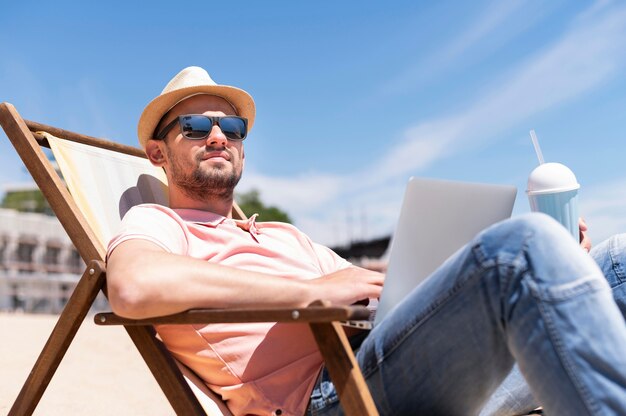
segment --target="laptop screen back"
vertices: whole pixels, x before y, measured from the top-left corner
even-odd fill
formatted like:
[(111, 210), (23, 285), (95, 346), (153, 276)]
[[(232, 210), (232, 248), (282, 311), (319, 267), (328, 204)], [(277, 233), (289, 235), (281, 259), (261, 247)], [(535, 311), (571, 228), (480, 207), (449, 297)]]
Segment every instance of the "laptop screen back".
[(391, 241), (389, 263), (385, 283), (374, 322), (379, 323), (401, 300), (434, 271), (449, 257), (473, 238), (478, 232), (495, 223), (510, 217), (515, 199), (516, 191), (515, 186), (482, 184), (419, 178), (411, 178), (407, 186), (396, 230)]

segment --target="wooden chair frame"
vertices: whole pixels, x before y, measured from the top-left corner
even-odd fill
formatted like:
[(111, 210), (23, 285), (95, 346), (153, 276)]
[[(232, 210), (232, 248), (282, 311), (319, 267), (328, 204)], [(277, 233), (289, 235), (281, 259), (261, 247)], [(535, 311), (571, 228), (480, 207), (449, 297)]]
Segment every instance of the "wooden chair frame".
[[(45, 137), (35, 132), (44, 131), (60, 138), (136, 156), (145, 157), (143, 150), (22, 119), (14, 106), (8, 103), (0, 103), (0, 124), (85, 262), (87, 267), (64, 309), (8, 415), (28, 415), (32, 414), (99, 291), (106, 293), (105, 250), (41, 148), (49, 146)], [(260, 322), (307, 322), (310, 326), (346, 414), (360, 416), (378, 414), (374, 403), (339, 321), (365, 318), (369, 312), (363, 307), (331, 307), (319, 302), (307, 308), (285, 309), (194, 310), (165, 317), (142, 320), (128, 320), (109, 313), (95, 315), (96, 323), (104, 325), (123, 325), (175, 411), (179, 415), (205, 415), (204, 410), (186, 382), (176, 363), (163, 344), (157, 339), (152, 325), (170, 323), (190, 324), (195, 323)], [(236, 218), (246, 218), (239, 209), (232, 214)]]

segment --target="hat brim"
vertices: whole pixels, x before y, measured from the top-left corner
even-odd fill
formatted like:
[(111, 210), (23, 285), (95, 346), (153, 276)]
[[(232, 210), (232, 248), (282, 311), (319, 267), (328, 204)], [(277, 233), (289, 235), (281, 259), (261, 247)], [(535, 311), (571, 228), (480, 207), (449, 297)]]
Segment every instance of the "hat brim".
[(140, 117), (138, 125), (138, 137), (141, 147), (145, 149), (147, 141), (153, 138), (154, 132), (163, 115), (178, 103), (184, 99), (197, 94), (205, 94), (217, 96), (225, 99), (234, 107), (238, 115), (248, 119), (248, 131), (253, 127), (255, 116), (255, 106), (253, 98), (244, 90), (234, 87), (222, 85), (205, 85), (201, 86), (194, 86), (178, 89), (161, 95), (152, 100), (144, 109)]

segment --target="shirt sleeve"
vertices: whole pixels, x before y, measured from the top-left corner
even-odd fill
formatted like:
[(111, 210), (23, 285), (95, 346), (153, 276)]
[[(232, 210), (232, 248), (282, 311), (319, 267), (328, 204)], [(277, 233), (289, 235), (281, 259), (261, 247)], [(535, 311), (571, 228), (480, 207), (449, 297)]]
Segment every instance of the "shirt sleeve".
[(280, 223), (282, 228), (288, 231), (295, 238), (294, 243), (299, 245), (301, 247), (305, 248), (307, 255), (317, 262), (317, 267), (322, 275), (329, 274), (348, 267), (352, 265), (351, 263), (341, 257), (329, 248), (321, 244), (313, 242), (311, 238), (292, 224), (284, 223)]
[(317, 243), (311, 242), (312, 248), (315, 253), (319, 263), (319, 265), (324, 274), (328, 274), (348, 267), (352, 265), (352, 264), (338, 255), (331, 249), (323, 245)]
[(107, 258), (118, 245), (125, 241), (135, 239), (139, 239), (149, 241), (157, 245), (168, 252), (178, 254), (186, 254), (188, 246), (184, 228), (185, 226), (183, 220), (172, 210), (162, 206), (154, 204), (143, 204), (131, 208), (126, 214), (122, 220), (118, 234), (112, 238), (108, 245), (107, 254)]

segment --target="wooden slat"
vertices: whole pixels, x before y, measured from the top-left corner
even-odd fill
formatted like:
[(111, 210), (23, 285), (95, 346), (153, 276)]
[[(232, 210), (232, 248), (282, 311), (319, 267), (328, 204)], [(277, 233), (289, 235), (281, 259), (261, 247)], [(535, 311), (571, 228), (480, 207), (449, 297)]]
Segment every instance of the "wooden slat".
[(84, 261), (87, 263), (92, 260), (104, 261), (105, 253), (104, 247), (99, 243), (98, 239), (71, 197), (68, 191), (30, 131), (14, 107), (8, 103), (0, 103), (0, 123), (37, 185), (44, 195)]
[(288, 323), (321, 322), (356, 320), (363, 320), (369, 317), (370, 311), (366, 308), (361, 306), (347, 307), (334, 307), (312, 306), (305, 308), (274, 308), (252, 309), (197, 309), (173, 315), (137, 320), (124, 318), (111, 313), (100, 313), (95, 315), (94, 322), (99, 325), (149, 325), (172, 324), (229, 323), (252, 322), (277, 322)]
[(24, 120), (26, 124), (31, 132), (37, 132), (42, 131), (47, 132), (57, 137), (68, 140), (122, 153), (145, 158), (147, 157), (142, 149), (125, 145), (111, 141), (82, 134), (28, 120)]
[(84, 273), (73, 292), (58, 320), (49, 338), (39, 356), (10, 411), (9, 416), (26, 415), (32, 414), (60, 363), (92, 304), (104, 283), (103, 263), (96, 261), (89, 263)]
[(136, 346), (142, 357), (177, 415), (201, 415), (206, 416), (206, 413), (186, 381), (172, 357), (170, 353), (165, 347), (155, 336), (154, 329), (150, 326), (126, 326), (125, 329)]
[(231, 214), (234, 219), (245, 220), (247, 219), (247, 217), (243, 211), (238, 205), (236, 202), (233, 202), (233, 206), (231, 212)]
[(350, 416), (379, 415), (375, 404), (351, 348), (342, 326), (337, 322), (330, 323), (309, 323), (332, 381), (339, 395), (340, 403), (344, 410), (345, 414)]

